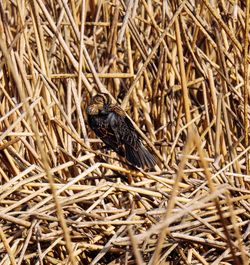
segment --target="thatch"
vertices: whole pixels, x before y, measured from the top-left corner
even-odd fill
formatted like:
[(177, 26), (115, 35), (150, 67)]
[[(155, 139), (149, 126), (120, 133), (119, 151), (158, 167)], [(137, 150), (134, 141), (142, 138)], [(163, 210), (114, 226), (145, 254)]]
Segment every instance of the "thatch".
[[(0, 238), (0, 264), (222, 264), (250, 264), (250, 221), (249, 110), (249, 1), (208, 1), (114, 0), (110, 1), (50, 0), (0, 0), (0, 52), (1, 58), (0, 81)], [(109, 93), (126, 111), (135, 124), (138, 132), (149, 149), (159, 159), (159, 165), (151, 172), (131, 168), (123, 159), (107, 149), (89, 128), (86, 117), (86, 107), (91, 97), (98, 91)]]

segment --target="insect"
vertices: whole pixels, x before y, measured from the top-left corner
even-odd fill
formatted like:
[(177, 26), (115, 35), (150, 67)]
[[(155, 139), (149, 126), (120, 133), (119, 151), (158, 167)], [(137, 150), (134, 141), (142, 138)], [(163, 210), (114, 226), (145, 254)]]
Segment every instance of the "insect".
[(126, 158), (132, 165), (143, 168), (153, 168), (156, 163), (156, 159), (143, 144), (140, 138), (133, 125), (120, 106), (116, 104), (111, 104), (111, 99), (109, 95), (104, 93), (99, 93), (92, 98), (90, 103), (87, 108), (88, 121), (91, 128), (95, 133), (104, 143), (118, 154)]

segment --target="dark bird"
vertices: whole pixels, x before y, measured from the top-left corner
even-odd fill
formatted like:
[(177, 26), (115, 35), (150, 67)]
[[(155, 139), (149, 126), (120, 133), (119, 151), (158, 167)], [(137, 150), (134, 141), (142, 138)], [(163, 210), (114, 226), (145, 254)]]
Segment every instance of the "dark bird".
[(120, 106), (111, 103), (111, 99), (108, 94), (103, 93), (99, 93), (92, 98), (90, 103), (87, 109), (88, 121), (91, 128), (102, 141), (109, 147), (121, 156), (125, 157), (132, 165), (143, 168), (153, 168), (156, 163), (155, 157), (146, 149), (141, 140), (133, 125)]

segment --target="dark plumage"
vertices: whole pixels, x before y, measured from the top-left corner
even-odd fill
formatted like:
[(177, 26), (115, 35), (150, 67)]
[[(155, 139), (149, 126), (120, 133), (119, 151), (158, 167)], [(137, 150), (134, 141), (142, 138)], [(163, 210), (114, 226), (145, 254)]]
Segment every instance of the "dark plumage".
[(139, 167), (146, 168), (152, 168), (156, 164), (156, 160), (154, 156), (146, 149), (141, 140), (130, 121), (123, 110), (116, 104), (112, 104), (109, 95), (104, 93), (100, 93), (93, 97), (90, 104), (87, 108), (87, 112), (89, 124), (92, 129), (96, 134), (106, 145), (115, 151), (115, 152), (124, 157), (132, 164)]

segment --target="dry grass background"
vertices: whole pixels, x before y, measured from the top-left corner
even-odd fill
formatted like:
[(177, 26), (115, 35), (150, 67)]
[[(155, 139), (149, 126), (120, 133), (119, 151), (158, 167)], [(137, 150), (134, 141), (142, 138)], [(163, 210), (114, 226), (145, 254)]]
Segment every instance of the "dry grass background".
[[(140, 0), (82, 0), (6, 0), (0, 2), (0, 65), (0, 177), (0, 264), (222, 264), (249, 264), (250, 254), (249, 127), (249, 43), (249, 0), (180, 1)], [(137, 126), (138, 131), (151, 150), (159, 158), (159, 166), (153, 173), (129, 169), (114, 153), (102, 148), (102, 144), (90, 130), (86, 122), (85, 110), (91, 96), (98, 91), (108, 92), (124, 108)]]

